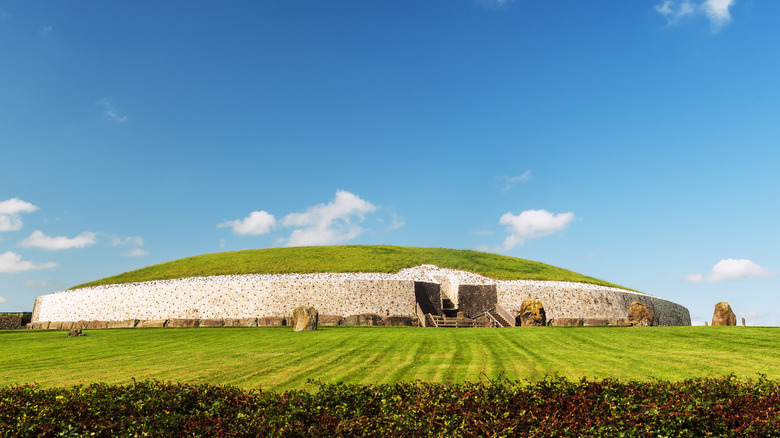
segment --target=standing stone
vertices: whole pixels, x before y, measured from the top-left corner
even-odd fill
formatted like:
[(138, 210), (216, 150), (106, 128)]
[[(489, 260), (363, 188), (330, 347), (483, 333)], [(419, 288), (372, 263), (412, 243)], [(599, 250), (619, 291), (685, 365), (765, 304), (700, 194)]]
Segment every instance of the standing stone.
[(736, 326), (736, 317), (730, 306), (727, 302), (720, 302), (715, 305), (715, 308), (711, 326)]
[(310, 331), (317, 330), (318, 322), (318, 311), (313, 307), (300, 306), (293, 310), (294, 331)]
[(628, 314), (628, 319), (632, 326), (652, 326), (653, 324), (654, 316), (651, 310), (645, 305), (635, 300), (630, 306)]
[(533, 299), (522, 301), (519, 318), (521, 326), (546, 326), (546, 313), (541, 301), (535, 297)]
[(745, 318), (743, 317), (741, 318), (742, 322), (742, 326), (744, 327), (746, 326), (745, 322)]

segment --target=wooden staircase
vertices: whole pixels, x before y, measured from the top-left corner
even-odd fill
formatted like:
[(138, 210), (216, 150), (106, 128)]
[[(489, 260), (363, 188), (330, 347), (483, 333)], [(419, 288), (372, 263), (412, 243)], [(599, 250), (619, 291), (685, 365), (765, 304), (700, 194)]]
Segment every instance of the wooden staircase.
[(495, 327), (515, 327), (514, 320), (508, 312), (499, 306), (497, 306), (473, 318), (465, 316), (464, 314), (458, 315), (458, 310), (450, 299), (444, 298), (442, 301), (442, 315), (438, 315), (430, 313), (423, 313), (418, 303), (417, 308), (417, 313), (421, 327), (451, 328)]

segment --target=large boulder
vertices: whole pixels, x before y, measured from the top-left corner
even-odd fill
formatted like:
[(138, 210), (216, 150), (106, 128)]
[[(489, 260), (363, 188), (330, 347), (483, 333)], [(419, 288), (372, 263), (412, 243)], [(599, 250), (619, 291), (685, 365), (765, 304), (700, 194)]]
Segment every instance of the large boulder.
[(628, 313), (628, 317), (629, 323), (633, 326), (653, 326), (654, 316), (651, 310), (645, 305), (637, 301), (633, 301), (630, 306)]
[(583, 320), (583, 326), (606, 326), (610, 325), (609, 320), (608, 318), (587, 318)]
[(135, 327), (142, 328), (157, 328), (166, 327), (169, 321), (166, 319), (161, 320), (141, 320)]
[(382, 319), (382, 326), (407, 326), (411, 327), (416, 319), (415, 317), (403, 316), (387, 316)]
[(295, 332), (304, 331), (310, 331), (317, 330), (318, 324), (318, 312), (314, 307), (306, 306), (300, 306), (293, 309), (294, 330)]
[(557, 318), (551, 320), (549, 326), (569, 327), (576, 327), (584, 325), (584, 320), (581, 318)]
[(258, 317), (256, 321), (257, 326), (260, 327), (273, 326), (294, 325), (291, 323), (287, 323), (287, 318), (279, 316), (267, 316), (265, 317)]
[(718, 302), (715, 306), (712, 322), (712, 326), (736, 326), (736, 317), (730, 306), (727, 302)]
[(341, 315), (318, 315), (318, 325), (323, 326), (337, 326), (341, 324), (344, 319)]
[(519, 319), (519, 324), (515, 324), (522, 326), (547, 326), (546, 317), (546, 313), (541, 301), (535, 297), (531, 299), (523, 301), (521, 305), (520, 313), (516, 319)]
[(201, 324), (199, 319), (179, 318), (173, 318), (168, 321), (167, 327), (178, 328), (192, 328), (197, 327)]
[(346, 317), (342, 323), (342, 325), (356, 326), (361, 325), (369, 325), (373, 326), (382, 324), (382, 318), (380, 315), (372, 313), (363, 313), (365, 314), (351, 315)]
[(220, 318), (216, 318), (218, 319), (200, 319), (199, 322), (199, 327), (223, 327), (225, 324), (224, 320)]
[(257, 327), (257, 318), (226, 318), (222, 321), (224, 321), (224, 326), (229, 327)]
[[(116, 321), (109, 321), (108, 326), (108, 328), (134, 328), (139, 322), (139, 320), (135, 319), (128, 319), (130, 320)], [(61, 328), (65, 328), (64, 326)]]
[(93, 320), (88, 322), (85, 328), (88, 329), (104, 329), (108, 327), (108, 321), (103, 321)]

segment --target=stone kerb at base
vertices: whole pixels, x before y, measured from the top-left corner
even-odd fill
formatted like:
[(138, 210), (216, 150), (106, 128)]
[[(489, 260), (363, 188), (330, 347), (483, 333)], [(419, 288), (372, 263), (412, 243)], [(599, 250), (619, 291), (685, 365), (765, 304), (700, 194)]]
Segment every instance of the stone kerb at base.
[(516, 281), (497, 281), (498, 303), (513, 315), (521, 311), (522, 302), (537, 296), (544, 306), (548, 320), (561, 321), (596, 319), (618, 320), (627, 316), (632, 302), (637, 301), (647, 306), (654, 315), (653, 325), (670, 326), (690, 326), (690, 315), (688, 309), (673, 302), (652, 296), (620, 289), (579, 283), (564, 282), (526, 281), (514, 280)]

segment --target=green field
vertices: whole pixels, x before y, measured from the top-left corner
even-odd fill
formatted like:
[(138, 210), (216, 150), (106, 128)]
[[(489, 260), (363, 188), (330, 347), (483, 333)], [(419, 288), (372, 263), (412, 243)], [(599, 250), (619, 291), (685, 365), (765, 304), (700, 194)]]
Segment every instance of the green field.
[(308, 388), (307, 379), (320, 379), (325, 383), (384, 383), (419, 379), (430, 382), (452, 382), (475, 381), (485, 377), (536, 380), (549, 376), (632, 379), (636, 380), (659, 379), (674, 381), (697, 377), (716, 377), (733, 373), (741, 377), (753, 377), (762, 372), (772, 379), (780, 379), (779, 329), (754, 327), (561, 327), (482, 329), (435, 329), (392, 327), (323, 327), (315, 332), (294, 332), (288, 327), (264, 327), (260, 328), (134, 329), (85, 330), (86, 337), (68, 338), (63, 330), (28, 330), (0, 332), (0, 386), (36, 382), (43, 386), (61, 386), (99, 382), (127, 384), (132, 378), (222, 385), (279, 390)]
[(387, 246), (355, 246), (335, 246), (275, 248), (218, 253), (191, 257), (151, 266), (84, 284), (79, 287), (202, 276), (252, 274), (325, 273), (369, 272), (394, 273), (402, 269), (427, 264), (472, 272), (495, 279), (510, 280), (539, 280), (580, 282), (615, 287), (621, 286), (542, 263), (500, 255), (468, 250)]

